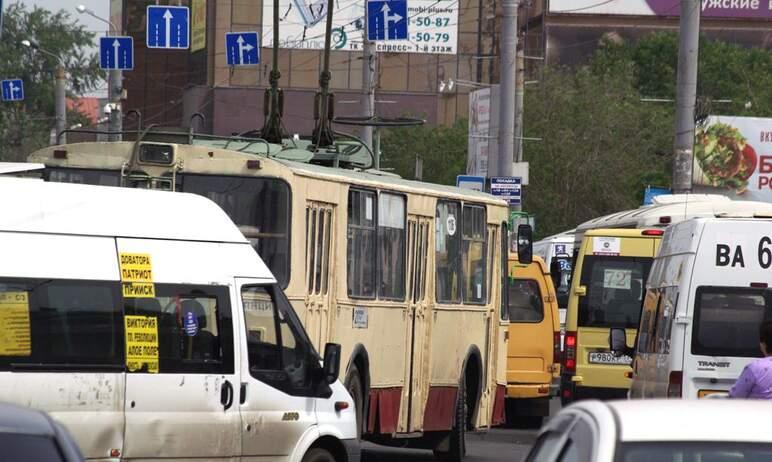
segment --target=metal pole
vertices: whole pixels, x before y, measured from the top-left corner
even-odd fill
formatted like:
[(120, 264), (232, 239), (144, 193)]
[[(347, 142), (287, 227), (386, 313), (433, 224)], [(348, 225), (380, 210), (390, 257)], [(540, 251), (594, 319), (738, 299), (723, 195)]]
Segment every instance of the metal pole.
[[(55, 90), (54, 88), (55, 98), (56, 128), (57, 135), (61, 133), (65, 130), (67, 125), (66, 110), (66, 94), (65, 90), (66, 78), (66, 72), (63, 63), (59, 62), (57, 65), (55, 75)], [(66, 134), (61, 136), (61, 143), (66, 145)]]
[(692, 188), (693, 151), (695, 131), (695, 111), (699, 42), (700, 12), (700, 0), (681, 0), (681, 10), (679, 36), (679, 52), (677, 78), (676, 113), (675, 122), (674, 151), (673, 180), (672, 185), (674, 193), (690, 193)]
[(498, 145), (499, 145), (498, 162), (496, 174), (500, 176), (511, 176), (514, 157), (515, 123), (516, 54), (517, 40), (517, 12), (518, 4), (517, 0), (503, 0), (502, 5), (501, 61), (500, 69), (499, 122)]
[[(524, 61), (524, 51), (520, 48), (516, 54), (516, 80), (515, 103), (514, 154), (515, 162), (523, 162), (523, 116), (524, 84), (525, 80)], [(511, 210), (521, 211), (523, 206), (520, 204), (511, 206)], [(522, 199), (524, 186), (521, 184), (521, 201)]]
[(374, 131), (373, 140), (374, 165), (374, 170), (380, 170), (380, 142), (381, 138), (380, 134), (380, 130), (376, 128)]
[[(367, 39), (367, 26), (365, 26), (363, 45), (362, 68), (362, 117), (372, 118), (375, 114), (375, 80), (377, 60), (375, 55), (376, 51), (376, 44)], [(368, 147), (373, 148), (373, 126), (363, 126), (362, 139)]]
[[(109, 73), (109, 81), (108, 90), (110, 94), (109, 96), (109, 100), (111, 104), (111, 109), (108, 120), (108, 131), (113, 132), (118, 132), (122, 131), (122, 112), (121, 107), (122, 85), (122, 70), (111, 70)], [(111, 134), (107, 137), (109, 141), (122, 141), (122, 135), (118, 134)]]

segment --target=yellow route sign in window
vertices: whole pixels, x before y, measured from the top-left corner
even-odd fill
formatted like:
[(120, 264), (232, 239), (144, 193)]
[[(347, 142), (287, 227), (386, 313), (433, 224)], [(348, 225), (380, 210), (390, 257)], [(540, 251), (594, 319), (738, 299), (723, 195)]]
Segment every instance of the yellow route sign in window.
[(126, 344), (126, 364), (129, 371), (133, 372), (140, 371), (146, 366), (146, 371), (152, 373), (159, 373), (158, 326), (157, 318), (152, 316), (149, 317), (143, 316), (124, 315), (125, 322)]
[(151, 258), (149, 254), (129, 253), (120, 253), (120, 267), (123, 296), (125, 298), (155, 298)]
[(27, 292), (0, 292), (0, 356), (31, 356), (31, 348), (30, 317), (29, 308), (29, 296)]

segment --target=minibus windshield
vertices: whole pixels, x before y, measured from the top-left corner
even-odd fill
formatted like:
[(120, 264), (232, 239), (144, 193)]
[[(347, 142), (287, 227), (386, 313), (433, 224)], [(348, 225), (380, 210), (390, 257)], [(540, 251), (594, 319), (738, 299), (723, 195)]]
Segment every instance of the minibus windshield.
[(587, 288), (587, 295), (579, 298), (579, 310), (578, 325), (582, 327), (615, 327), (636, 328), (639, 322), (646, 280), (652, 263), (652, 258), (640, 257), (596, 256), (586, 256), (582, 265), (581, 284)]
[(276, 278), (282, 287), (286, 287), (290, 273), (290, 222), (291, 198), (289, 185), (279, 178), (206, 175), (183, 173), (182, 178), (182, 191), (202, 195), (217, 203), (238, 226), (241, 231), (250, 242)]
[(692, 340), (692, 353), (711, 356), (760, 357), (758, 328), (762, 321), (769, 316), (769, 306), (765, 298), (763, 289), (742, 287), (699, 286), (697, 290), (695, 300), (695, 310)]

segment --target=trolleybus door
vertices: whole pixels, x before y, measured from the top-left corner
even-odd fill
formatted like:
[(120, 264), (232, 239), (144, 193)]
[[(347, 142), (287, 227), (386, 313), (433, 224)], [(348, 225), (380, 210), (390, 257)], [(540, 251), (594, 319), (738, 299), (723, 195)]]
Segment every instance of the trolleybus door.
[(428, 375), (428, 356), (426, 298), (427, 262), (431, 219), (422, 217), (410, 216), (408, 220), (408, 262), (409, 268), (408, 281), (408, 303), (407, 310), (409, 317), (407, 325), (407, 337), (411, 346), (407, 352), (408, 358), (406, 397), (407, 406), (403, 408), (407, 415), (399, 421), (407, 423), (406, 431), (410, 432), (419, 431), (422, 427), (425, 400), (428, 393), (428, 384), (425, 379)]
[(306, 210), (306, 226), (308, 239), (306, 245), (306, 281), (307, 285), (306, 300), (306, 313), (304, 323), (308, 334), (317, 349), (321, 349), (330, 336), (329, 328), (330, 313), (332, 312), (330, 290), (335, 265), (330, 265), (330, 256), (332, 251), (333, 215), (333, 207), (328, 204), (309, 201)]

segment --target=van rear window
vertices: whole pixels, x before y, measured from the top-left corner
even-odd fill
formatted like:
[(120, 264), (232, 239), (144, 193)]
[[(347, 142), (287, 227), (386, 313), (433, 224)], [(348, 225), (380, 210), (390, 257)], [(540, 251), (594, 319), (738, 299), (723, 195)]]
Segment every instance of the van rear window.
[(637, 328), (639, 321), (642, 307), (645, 285), (652, 263), (652, 258), (638, 257), (598, 256), (586, 256), (582, 265), (581, 284), (587, 288), (587, 295), (579, 298), (579, 308), (578, 325), (582, 327), (614, 327)]
[(692, 354), (715, 356), (752, 357), (760, 357), (758, 328), (764, 319), (772, 317), (762, 289), (734, 287), (702, 286), (697, 289), (692, 340)]
[(534, 280), (516, 279), (510, 279), (508, 285), (509, 297), (509, 318), (510, 322), (530, 322), (537, 323), (542, 321), (544, 317), (544, 312), (542, 300), (538, 283)]

